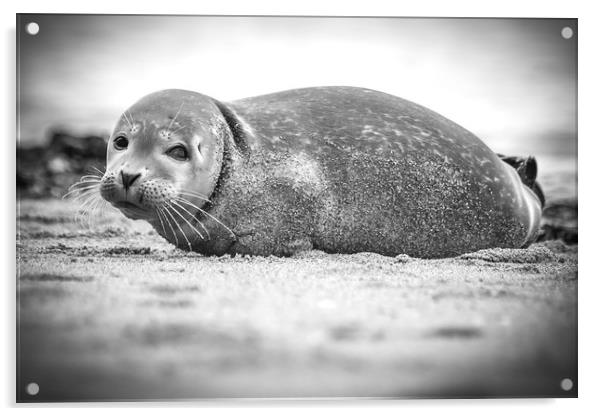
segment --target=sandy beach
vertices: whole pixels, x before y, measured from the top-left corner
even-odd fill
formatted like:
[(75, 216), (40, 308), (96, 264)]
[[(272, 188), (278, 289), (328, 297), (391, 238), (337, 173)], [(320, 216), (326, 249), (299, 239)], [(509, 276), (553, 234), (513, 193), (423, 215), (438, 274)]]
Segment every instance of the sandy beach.
[[(93, 218), (84, 226), (76, 221), (77, 205), (56, 199), (22, 199), (18, 204), (18, 400), (23, 401), (181, 399), (227, 397), (379, 397), (403, 398), (466, 397), (577, 397), (577, 247), (557, 240), (538, 243), (525, 250), (495, 249), (442, 260), (424, 260), (400, 256), (393, 258), (370, 253), (332, 256), (315, 250), (291, 258), (263, 257), (206, 257), (177, 250), (160, 238), (147, 223), (130, 221), (115, 211)], [(33, 381), (41, 387), (38, 395), (28, 396), (24, 387)], [(575, 382), (570, 392), (561, 389), (561, 380), (568, 378)]]

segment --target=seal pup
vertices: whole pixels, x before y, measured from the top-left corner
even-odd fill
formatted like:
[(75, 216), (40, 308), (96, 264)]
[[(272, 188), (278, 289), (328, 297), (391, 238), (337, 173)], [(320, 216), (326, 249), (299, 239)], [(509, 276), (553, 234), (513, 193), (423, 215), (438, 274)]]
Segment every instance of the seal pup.
[(523, 159), (511, 159), (517, 166), (505, 162), (473, 134), (446, 118), (422, 106), (382, 92), (354, 87), (319, 87), (292, 90), (225, 103), (195, 92), (182, 90), (163, 90), (145, 96), (123, 113), (109, 139), (106, 170), (96, 185), (102, 197), (131, 218), (148, 220), (159, 234), (180, 248), (206, 254), (290, 255), (300, 250), (317, 249), (330, 253), (376, 252), (385, 255), (405, 254), (424, 258), (448, 257), (491, 247), (525, 247), (537, 238), (543, 203), (534, 191), (533, 159), (527, 159), (529, 171), (522, 180), (517, 169)]

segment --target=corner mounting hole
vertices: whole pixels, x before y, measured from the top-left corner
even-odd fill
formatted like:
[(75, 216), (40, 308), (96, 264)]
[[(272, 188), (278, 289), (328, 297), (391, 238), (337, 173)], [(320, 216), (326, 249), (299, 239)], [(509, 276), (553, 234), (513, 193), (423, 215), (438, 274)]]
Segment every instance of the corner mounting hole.
[(573, 37), (573, 31), (571, 27), (565, 27), (561, 30), (561, 34), (564, 39), (569, 39)]
[(40, 28), (38, 24), (34, 22), (31, 22), (26, 25), (26, 32), (31, 35), (37, 35), (39, 32)]
[(568, 391), (572, 390), (573, 386), (573, 382), (570, 378), (566, 378), (562, 380), (561, 381), (560, 386), (564, 391)]
[(34, 396), (38, 394), (39, 390), (39, 385), (36, 383), (29, 383), (26, 387), (26, 391), (29, 395)]

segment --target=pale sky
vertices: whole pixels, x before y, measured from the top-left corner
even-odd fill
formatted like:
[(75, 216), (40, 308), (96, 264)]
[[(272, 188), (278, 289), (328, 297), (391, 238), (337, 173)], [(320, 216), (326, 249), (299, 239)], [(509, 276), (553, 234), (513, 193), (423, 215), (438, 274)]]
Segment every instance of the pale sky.
[[(160, 16), (22, 15), (19, 37), (20, 138), (23, 143), (43, 140), (49, 127), (61, 125), (83, 132), (109, 132), (122, 111), (148, 92), (167, 88), (190, 89), (224, 101), (301, 87), (328, 85), (346, 85), (370, 88), (406, 98), (438, 112), (477, 134), (495, 151), (517, 154), (546, 154), (576, 157), (577, 20), (494, 19), (316, 18)], [(24, 25), (31, 21), (39, 22), (40, 32), (35, 36), (26, 35)], [(576, 33), (571, 39), (563, 39), (561, 29), (568, 26)]]

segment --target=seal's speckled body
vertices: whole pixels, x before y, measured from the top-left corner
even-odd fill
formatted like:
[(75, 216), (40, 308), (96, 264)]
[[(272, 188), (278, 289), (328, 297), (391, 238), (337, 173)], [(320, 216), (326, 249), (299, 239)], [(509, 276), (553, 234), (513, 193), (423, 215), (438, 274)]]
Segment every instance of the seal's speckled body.
[[(522, 184), (515, 170), (505, 163), (473, 134), (438, 114), (411, 102), (377, 91), (347, 87), (322, 87), (287, 91), (225, 103), (191, 92), (172, 90), (164, 91), (161, 107), (177, 108), (180, 101), (188, 110), (190, 119), (212, 133), (224, 155), (218, 180), (204, 209), (211, 215), (198, 214), (210, 238), (201, 239), (183, 226), (183, 231), (190, 237), (193, 250), (207, 254), (241, 253), (263, 255), (288, 255), (300, 250), (313, 248), (336, 253), (373, 252), (389, 255), (406, 254), (418, 257), (445, 257), (491, 247), (523, 247), (535, 239), (542, 207), (532, 191)], [(138, 121), (150, 117), (135, 106), (130, 109), (131, 117)], [(194, 121), (194, 100), (204, 103), (203, 116)], [(169, 234), (162, 231), (157, 221), (151, 221), (158, 231), (173, 242)]]

